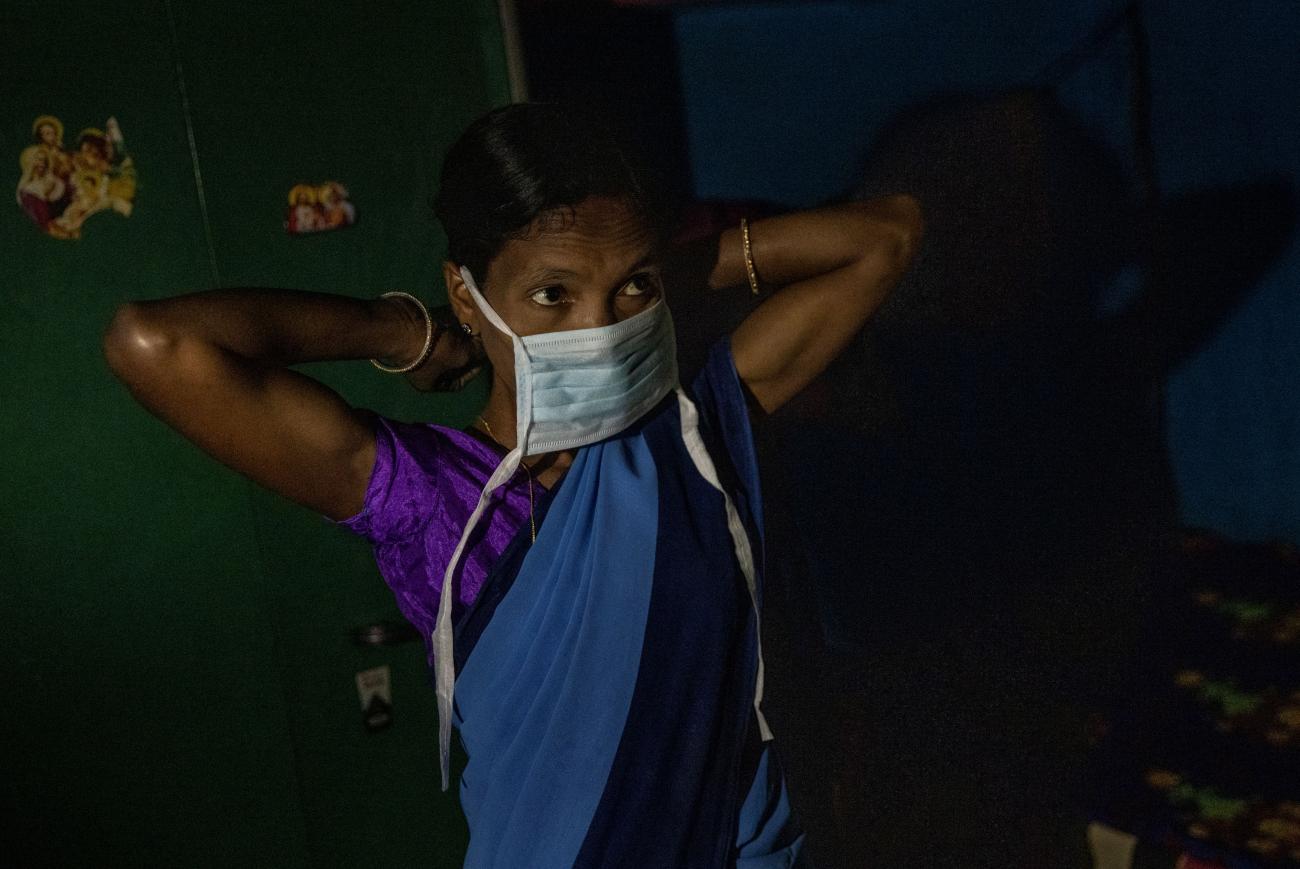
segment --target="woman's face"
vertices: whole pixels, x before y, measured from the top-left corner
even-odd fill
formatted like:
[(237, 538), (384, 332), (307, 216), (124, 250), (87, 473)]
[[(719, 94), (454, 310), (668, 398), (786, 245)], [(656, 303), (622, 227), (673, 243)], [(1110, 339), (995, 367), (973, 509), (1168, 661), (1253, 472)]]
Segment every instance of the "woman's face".
[[(607, 326), (640, 313), (662, 296), (660, 254), (655, 233), (619, 198), (590, 197), (573, 208), (540, 217), (524, 238), (509, 240), (488, 266), (487, 275), (472, 275), (490, 305), (519, 336)], [(513, 348), (509, 337), (497, 330), (479, 311), (451, 262), (443, 267), (454, 310), (462, 323), (468, 323), (481, 340), (499, 381), (513, 390)]]
[(53, 125), (47, 123), (39, 125), (38, 132), (39, 137), (44, 144), (51, 147), (56, 146), (58, 137), (57, 131)]

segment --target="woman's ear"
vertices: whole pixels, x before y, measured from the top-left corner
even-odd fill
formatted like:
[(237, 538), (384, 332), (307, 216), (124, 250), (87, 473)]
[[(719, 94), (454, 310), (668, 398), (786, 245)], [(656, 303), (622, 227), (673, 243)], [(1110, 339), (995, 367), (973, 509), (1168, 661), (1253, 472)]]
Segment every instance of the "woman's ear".
[(482, 328), (478, 318), (478, 310), (460, 274), (458, 265), (449, 260), (443, 260), (443, 275), (448, 294), (449, 302), (458, 321), (463, 324), (468, 324), (475, 335), (481, 334)]

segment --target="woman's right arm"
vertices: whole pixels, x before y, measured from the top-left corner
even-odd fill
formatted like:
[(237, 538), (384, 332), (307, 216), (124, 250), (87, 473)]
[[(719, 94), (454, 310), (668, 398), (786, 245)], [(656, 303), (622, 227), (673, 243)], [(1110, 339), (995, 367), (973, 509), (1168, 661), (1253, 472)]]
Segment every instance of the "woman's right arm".
[(374, 432), (367, 416), (319, 382), (287, 367), (298, 362), (375, 358), (397, 365), (416, 357), (424, 345), (424, 317), (414, 305), (399, 296), (368, 301), (327, 294), (276, 290), (210, 290), (162, 300), (126, 303), (118, 309), (104, 336), (104, 352), (109, 365), (141, 404), (215, 458), (258, 483), (333, 519), (343, 519), (360, 512), (374, 459)]

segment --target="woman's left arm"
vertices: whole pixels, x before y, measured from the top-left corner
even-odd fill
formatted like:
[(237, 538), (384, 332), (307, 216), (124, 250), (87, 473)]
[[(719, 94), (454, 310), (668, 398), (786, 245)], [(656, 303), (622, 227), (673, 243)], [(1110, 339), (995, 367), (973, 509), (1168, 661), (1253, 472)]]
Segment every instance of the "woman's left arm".
[[(850, 342), (906, 270), (918, 246), (924, 227), (917, 199), (901, 194), (864, 201), (857, 201), (784, 215), (751, 223), (749, 229), (752, 262), (763, 287), (780, 287), (745, 318), (732, 334), (731, 347), (738, 374), (767, 414), (775, 411), (815, 379)], [(718, 241), (718, 256), (708, 280), (711, 289), (748, 284), (740, 227), (724, 231)]]

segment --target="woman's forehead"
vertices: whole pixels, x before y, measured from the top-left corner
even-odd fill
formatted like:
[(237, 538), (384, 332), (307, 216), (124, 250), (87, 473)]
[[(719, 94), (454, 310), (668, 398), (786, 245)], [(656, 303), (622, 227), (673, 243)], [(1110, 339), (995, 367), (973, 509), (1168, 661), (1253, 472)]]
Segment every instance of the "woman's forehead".
[(571, 208), (558, 209), (538, 218), (524, 237), (509, 239), (489, 266), (489, 283), (512, 284), (551, 276), (579, 280), (616, 279), (629, 270), (644, 264), (657, 253), (657, 238), (648, 223), (622, 200), (592, 197)]

